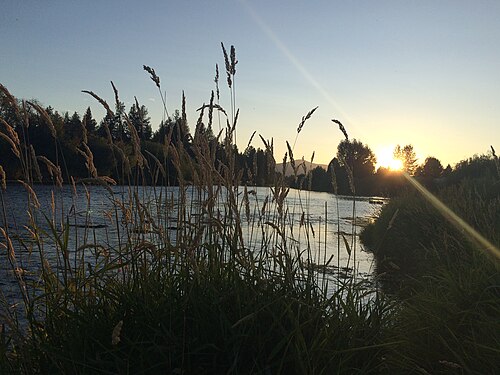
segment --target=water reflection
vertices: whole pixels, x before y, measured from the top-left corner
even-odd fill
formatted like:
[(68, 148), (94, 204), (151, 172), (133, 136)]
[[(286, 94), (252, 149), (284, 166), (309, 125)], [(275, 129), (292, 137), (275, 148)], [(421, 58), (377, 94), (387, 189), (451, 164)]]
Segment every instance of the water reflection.
[[(325, 272), (348, 276), (370, 277), (373, 270), (373, 254), (364, 251), (358, 236), (361, 227), (378, 215), (381, 205), (375, 204), (368, 198), (352, 198), (324, 193), (290, 190), (282, 206), (278, 207), (273, 190), (265, 187), (239, 188), (235, 195), (236, 202), (230, 202), (228, 191), (221, 188), (213, 195), (206, 190), (189, 187), (181, 190), (177, 187), (140, 187), (133, 190), (125, 186), (115, 186), (110, 190), (100, 186), (77, 186), (75, 191), (70, 185), (58, 189), (43, 185), (34, 187), (41, 208), (30, 211), (26, 190), (20, 185), (10, 185), (4, 194), (2, 210), (5, 214), (2, 225), (11, 236), (16, 254), (16, 268), (26, 278), (36, 282), (36, 272), (40, 267), (41, 252), (55, 268), (61, 267), (58, 252), (64, 243), (68, 250), (68, 261), (75, 264), (85, 256), (85, 262), (95, 262), (101, 249), (115, 249), (132, 244), (137, 239), (145, 240), (153, 244), (166, 243), (175, 246), (179, 235), (185, 235), (191, 226), (199, 228), (214, 224), (208, 221), (216, 218), (233, 230), (235, 225), (234, 208), (238, 210), (238, 223), (243, 241), (240, 245), (243, 250), (256, 253), (274, 247), (277, 242), (275, 225), (285, 229), (281, 239), (292, 249)], [(17, 288), (13, 267), (6, 255), (0, 258), (0, 287), (8, 299), (15, 297)], [(218, 197), (214, 202), (207, 203), (208, 197)], [(327, 268), (320, 268), (327, 263)]]

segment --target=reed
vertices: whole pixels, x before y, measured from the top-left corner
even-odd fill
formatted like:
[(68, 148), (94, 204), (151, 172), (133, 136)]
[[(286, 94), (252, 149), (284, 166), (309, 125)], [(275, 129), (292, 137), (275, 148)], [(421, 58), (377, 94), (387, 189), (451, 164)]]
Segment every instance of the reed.
[[(360, 303), (366, 298), (362, 285), (340, 284), (334, 293), (328, 292), (326, 279), (321, 280), (312, 265), (318, 256), (311, 251), (312, 242), (308, 239), (305, 259), (297, 246), (288, 213), (298, 208), (287, 206), (288, 189), (279, 177), (263, 203), (241, 185), (241, 172), (235, 168), (234, 136), (239, 110), (231, 108), (222, 144), (226, 152), (223, 160), (217, 159), (213, 145), (201, 137), (192, 143), (193, 160), (182, 142), (177, 144), (165, 143), (165, 149), (179, 175), (178, 186), (145, 186), (145, 179), (136, 178), (142, 173), (165, 176), (165, 167), (156, 156), (148, 163), (138, 136), (128, 118), (123, 116), (132, 136), (132, 153), (128, 154), (108, 136), (110, 148), (123, 163), (121, 181), (132, 181), (128, 186), (114, 187), (113, 179), (100, 175), (93, 162), (94, 156), (86, 143), (81, 144), (80, 154), (85, 157), (89, 178), (73, 183), (71, 207), (63, 199), (63, 175), (61, 166), (42, 156), (18, 153), (26, 165), (44, 166), (54, 181), (52, 199), (48, 207), (39, 202), (29, 173), (21, 181), (29, 196), (27, 229), (30, 239), (3, 230), (4, 241), (23, 301), (12, 311), (12, 300), (2, 305), (2, 369), (15, 373), (114, 373), (118, 372), (153, 373), (158, 371), (260, 373), (322, 373), (334, 368), (347, 372), (358, 365), (359, 353), (371, 353), (364, 365), (366, 369), (375, 369), (379, 360), (378, 328), (368, 317), (377, 314), (383, 320), (388, 311), (377, 311), (369, 304)], [(112, 205), (105, 216), (105, 237), (98, 236), (89, 214), (80, 225), (78, 211), (88, 212), (91, 206), (93, 185), (103, 186)], [(31, 104), (47, 123), (57, 146), (57, 133), (47, 113), (38, 105)], [(311, 240), (315, 236), (312, 224), (304, 222), (300, 232)], [(357, 329), (353, 337), (342, 329), (349, 319)], [(86, 194), (86, 207), (81, 207), (76, 195)], [(246, 236), (242, 224), (245, 220), (252, 223)], [(106, 101), (89, 91), (109, 111)], [(211, 98), (208, 114), (210, 122), (211, 107), (216, 108)], [(272, 152), (272, 140), (265, 145)], [(181, 121), (187, 121), (184, 109)], [(118, 103), (118, 89), (113, 88)]]

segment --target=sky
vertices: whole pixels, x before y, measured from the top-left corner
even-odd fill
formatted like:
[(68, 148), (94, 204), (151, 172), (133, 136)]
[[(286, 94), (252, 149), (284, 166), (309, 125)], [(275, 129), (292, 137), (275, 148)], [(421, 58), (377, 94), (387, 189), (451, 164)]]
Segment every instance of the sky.
[[(34, 99), (63, 113), (76, 111), (82, 115), (89, 105), (98, 122), (105, 112), (96, 101), (80, 90), (92, 90), (110, 103), (115, 101), (110, 81), (114, 82), (128, 109), (136, 99), (147, 107), (155, 130), (162, 119), (163, 108), (157, 88), (141, 67), (145, 64), (154, 68), (167, 95), (167, 108), (170, 113), (181, 108), (182, 91), (186, 95), (188, 120), (192, 130), (199, 114), (195, 110), (209, 101), (217, 62), (221, 71), (221, 105), (229, 110), (231, 97), (225, 83), (224, 64), (220, 43), (236, 47), (236, 105), (240, 110), (236, 138), (241, 151), (245, 148), (253, 132), (274, 140), (275, 157), (279, 162), (286, 150), (286, 140), (293, 144), (301, 118), (314, 107), (320, 106), (298, 135), (293, 155), (309, 160), (314, 150), (316, 163), (328, 163), (334, 156), (342, 134), (330, 119), (340, 119), (350, 136), (367, 144), (378, 156), (397, 145), (413, 144), (421, 163), (428, 156), (438, 157), (445, 166), (478, 154), (487, 153), (491, 145), (500, 151), (500, 1), (423, 0), (329, 1), (218, 0), (214, 1), (142, 1), (2, 0), (0, 16), (0, 81), (17, 98)], [(253, 137), (252, 146), (263, 148), (260, 137)]]

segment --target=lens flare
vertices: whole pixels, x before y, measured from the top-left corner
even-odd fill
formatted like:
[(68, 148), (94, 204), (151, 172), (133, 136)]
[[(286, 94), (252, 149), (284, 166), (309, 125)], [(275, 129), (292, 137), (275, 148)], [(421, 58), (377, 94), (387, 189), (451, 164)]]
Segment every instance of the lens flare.
[(449, 208), (415, 179), (406, 173), (404, 173), (405, 178), (419, 191), (426, 200), (430, 203), (440, 212), (442, 216), (458, 229), (467, 235), (471, 239), (479, 245), (482, 251), (496, 259), (498, 261), (500, 261), (500, 250), (493, 244), (485, 238)]

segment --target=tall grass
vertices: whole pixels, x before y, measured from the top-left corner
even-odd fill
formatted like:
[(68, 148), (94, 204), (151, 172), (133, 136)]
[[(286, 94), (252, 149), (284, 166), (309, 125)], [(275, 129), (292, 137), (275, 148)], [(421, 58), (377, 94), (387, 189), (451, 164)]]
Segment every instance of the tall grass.
[[(421, 197), (414, 194), (409, 194), (392, 200), (382, 211), (378, 221), (363, 232), (362, 239), (371, 245), (377, 259), (379, 278), (383, 281), (384, 289), (396, 293), (402, 302), (392, 324), (386, 332), (388, 340), (400, 341), (398, 348), (389, 352), (385, 358), (388, 368), (401, 373), (416, 372), (434, 374), (491, 374), (499, 372), (500, 322), (498, 318), (500, 311), (500, 277), (498, 260), (489, 256), (479, 244), (445, 221), (441, 215)], [(477, 176), (456, 181), (453, 175), (451, 185), (442, 187), (436, 194), (445, 204), (471, 225), (495, 246), (500, 246), (500, 191), (498, 187), (499, 177), (490, 176), (486, 177)]]
[[(301, 242), (301, 238), (313, 239), (315, 235), (304, 207), (289, 207), (287, 199), (290, 189), (283, 184), (283, 176), (277, 175), (264, 200), (260, 200), (251, 187), (242, 186), (242, 172), (236, 168), (235, 136), (238, 114), (235, 104), (234, 81), (236, 58), (232, 47), (229, 59), (224, 49), (232, 107), (226, 112), (211, 96), (210, 105), (202, 107), (199, 121), (203, 121), (205, 107), (210, 124), (214, 110), (226, 119), (227, 125), (214, 142), (195, 135), (188, 150), (183, 142), (171, 143), (172, 131), (166, 135), (160, 154), (154, 154), (145, 150), (129, 119), (124, 114), (123, 119), (131, 134), (131, 151), (128, 157), (108, 133), (108, 147), (124, 185), (116, 187), (113, 179), (100, 175), (93, 162), (92, 152), (84, 139), (79, 148), (88, 168), (88, 178), (77, 181), (65, 173), (63, 158), (52, 161), (36, 155), (25, 135), (28, 126), (27, 103), (19, 104), (3, 85), (1, 94), (9, 99), (17, 120), (3, 134), (23, 167), (23, 178), (20, 182), (27, 192), (27, 223), (12, 225), (2, 190), (2, 261), (7, 261), (20, 298), (1, 295), (0, 370), (7, 373), (37, 374), (68, 373), (145, 373), (213, 374), (288, 373), (316, 374), (377, 372), (383, 364), (383, 354), (395, 343), (382, 340), (382, 334), (393, 311), (391, 302), (353, 279), (342, 282), (319, 270), (314, 261), (326, 257), (312, 252), (312, 240)], [(48, 169), (53, 179), (51, 202), (39, 202), (34, 184), (40, 166)], [(58, 136), (49, 116), (42, 107), (31, 104), (53, 132), (55, 155), (60, 155)], [(101, 199), (105, 195), (106, 205), (98, 224), (89, 211), (95, 207), (94, 194)], [(145, 67), (162, 95), (164, 113), (168, 113), (159, 78), (153, 69)], [(176, 186), (171, 187), (166, 162), (172, 163), (178, 175)], [(298, 232), (291, 212), (300, 209), (304, 213)], [(106, 101), (91, 91), (86, 91), (102, 104), (109, 114), (115, 115)], [(185, 100), (183, 96), (181, 121), (186, 123)], [(217, 144), (223, 145), (224, 157), (217, 154)], [(272, 152), (272, 143), (263, 139), (266, 149)], [(118, 90), (113, 86), (115, 101), (119, 103)], [(16, 140), (14, 125), (23, 136)], [(272, 159), (268, 168), (273, 171), (276, 162)], [(312, 110), (302, 120), (301, 126), (312, 114)]]

